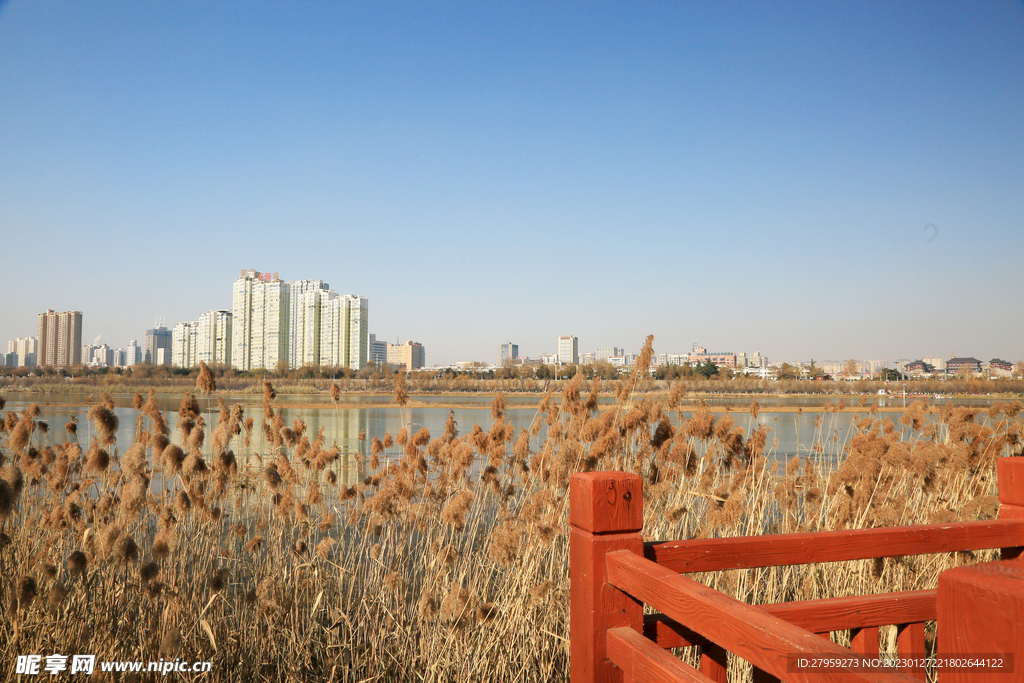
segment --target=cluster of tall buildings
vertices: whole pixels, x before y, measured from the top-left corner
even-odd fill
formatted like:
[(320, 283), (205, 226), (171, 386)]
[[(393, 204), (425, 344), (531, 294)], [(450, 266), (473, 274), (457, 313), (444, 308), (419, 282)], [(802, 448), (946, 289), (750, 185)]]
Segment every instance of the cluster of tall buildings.
[(8, 351), (3, 358), (3, 366), (41, 366), (68, 367), (82, 363), (82, 313), (78, 311), (55, 312), (49, 309), (38, 316), (37, 337), (27, 337), (11, 340), (8, 344)]
[(173, 328), (170, 363), (180, 367), (192, 367), (200, 362), (228, 364), (239, 370), (298, 368), (309, 366), (345, 367), (359, 370), (371, 363), (403, 365), (408, 369), (422, 368), (426, 362), (423, 346), (415, 342), (393, 345), (378, 341), (369, 331), (368, 299), (364, 296), (338, 293), (322, 280), (283, 281), (277, 273), (264, 273), (254, 270), (242, 270), (232, 289), (232, 310), (209, 310), (196, 321), (180, 323)]
[(297, 368), (308, 366), (347, 367), (358, 371), (370, 363), (398, 365), (410, 370), (425, 367), (424, 345), (415, 342), (388, 344), (369, 333), (367, 297), (335, 292), (322, 280), (283, 281), (277, 274), (244, 269), (232, 287), (232, 310), (208, 310), (196, 320), (177, 323), (171, 330), (159, 323), (146, 332), (144, 349), (133, 340), (126, 349), (113, 349), (106, 345), (82, 345), (82, 314), (79, 310), (59, 313), (49, 310), (39, 316), (38, 337), (25, 337), (9, 341), (7, 354), (0, 354), (0, 365), (66, 367), (83, 364), (100, 366), (167, 365), (190, 368), (200, 363), (229, 365), (238, 370)]
[(276, 273), (270, 274), (244, 269), (233, 285), (231, 317), (227, 320), (230, 354), (226, 361), (238, 370), (289, 368), (308, 366), (338, 366), (360, 370), (369, 360), (368, 302), (365, 297), (351, 294), (341, 296), (321, 280), (282, 281)]

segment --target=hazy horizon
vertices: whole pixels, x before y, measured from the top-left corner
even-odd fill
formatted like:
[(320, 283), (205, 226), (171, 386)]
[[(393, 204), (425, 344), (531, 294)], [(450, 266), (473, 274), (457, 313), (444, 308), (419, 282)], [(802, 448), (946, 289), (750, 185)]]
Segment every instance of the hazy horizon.
[(709, 349), (762, 354), (774, 361), (949, 357), (1024, 359), (1024, 190), (1024, 3), (953, 4), (544, 4), (242, 4), (100, 2), (82, 5), (16, 0), (0, 4), (0, 262), (6, 279), (0, 309), (0, 342), (35, 334), (39, 312), (82, 310), (84, 342), (123, 347), (161, 318), (170, 326), (231, 305), (231, 286), (243, 268), (278, 273), (282, 279), (323, 279), (339, 292), (368, 297), (370, 330), (383, 340), (419, 340), (430, 365), (466, 360), (496, 361), (500, 342), (518, 343), (521, 356), (555, 352), (558, 335), (577, 335), (581, 354), (606, 345), (637, 352), (650, 333), (657, 353), (684, 353), (694, 340)]

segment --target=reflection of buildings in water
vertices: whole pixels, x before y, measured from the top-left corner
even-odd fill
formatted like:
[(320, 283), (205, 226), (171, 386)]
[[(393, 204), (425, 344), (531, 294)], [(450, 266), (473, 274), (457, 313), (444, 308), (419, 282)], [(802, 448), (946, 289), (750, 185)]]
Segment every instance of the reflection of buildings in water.
[(350, 453), (342, 453), (332, 466), (338, 477), (338, 485), (344, 484), (348, 486), (353, 486), (364, 478), (364, 470), (363, 465), (355, 455)]
[[(358, 456), (361, 452), (368, 458), (371, 438), (367, 429), (367, 440), (359, 442), (359, 434), (367, 428), (368, 420), (367, 411), (362, 409), (334, 408), (316, 409), (286, 410), (282, 416), (287, 426), (292, 426), (296, 417), (302, 418), (306, 424), (305, 436), (309, 438), (310, 443), (314, 442), (322, 426), (324, 430), (324, 438), (323, 449), (329, 449), (336, 445), (340, 452), (338, 458), (330, 467), (337, 475), (340, 482), (350, 486), (362, 480), (365, 472)], [(264, 456), (272, 450), (265, 438), (261, 421), (255, 423), (249, 451), (259, 453)], [(286, 449), (290, 457), (293, 449)]]

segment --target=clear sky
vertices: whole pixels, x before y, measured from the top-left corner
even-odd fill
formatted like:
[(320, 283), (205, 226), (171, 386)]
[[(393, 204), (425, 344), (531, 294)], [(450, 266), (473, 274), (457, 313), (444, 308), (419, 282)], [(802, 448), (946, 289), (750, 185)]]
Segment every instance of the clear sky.
[(496, 359), (501, 341), (517, 342), (523, 356), (554, 352), (559, 334), (578, 335), (581, 352), (614, 345), (636, 352), (651, 333), (658, 352), (685, 352), (693, 339), (713, 350), (759, 351), (774, 360), (972, 356), (1024, 360), (1024, 2), (506, 2), (70, 2), (11, 0), (0, 7), (0, 340), (36, 335), (37, 314), (46, 309), (83, 311), (83, 338), (122, 347), (161, 317), (171, 326), (230, 304), (231, 285), (243, 267), (278, 273), (285, 279), (325, 279), (336, 291), (369, 297), (371, 330), (384, 340), (420, 340), (430, 363)]

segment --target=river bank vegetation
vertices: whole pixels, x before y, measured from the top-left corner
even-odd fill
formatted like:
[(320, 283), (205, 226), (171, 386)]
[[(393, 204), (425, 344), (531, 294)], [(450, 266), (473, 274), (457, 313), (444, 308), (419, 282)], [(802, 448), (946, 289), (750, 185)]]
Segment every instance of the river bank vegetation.
[[(633, 391), (635, 395), (667, 396), (681, 383), (689, 396), (779, 396), (802, 395), (833, 396), (877, 395), (881, 392), (902, 396), (904, 389), (910, 396), (969, 396), (1024, 397), (1024, 380), (1018, 376), (997, 379), (957, 377), (946, 379), (907, 378), (891, 381), (874, 379), (836, 380), (808, 379), (768, 379), (723, 372), (710, 377), (692, 373), (685, 376), (669, 376), (657, 371), (637, 381)], [(121, 394), (146, 393), (151, 387), (161, 392), (179, 393), (195, 386), (200, 369), (173, 368), (166, 366), (138, 366), (131, 368), (9, 368), (0, 373), (0, 391), (48, 394), (101, 393)], [(562, 392), (578, 374), (591, 385), (597, 379), (599, 392), (606, 395), (614, 393), (618, 381), (630, 374), (598, 372), (591, 366), (572, 366), (542, 378), (522, 372), (418, 371), (403, 373), (407, 389), (411, 394), (496, 393), (544, 395), (549, 391)], [(214, 366), (209, 369), (221, 390), (226, 392), (260, 394), (264, 381), (271, 380), (279, 394), (328, 394), (333, 386), (346, 393), (392, 394), (399, 371), (354, 372), (341, 368), (308, 368), (278, 372), (245, 372)]]
[[(160, 412), (153, 392), (134, 395), (135, 428), (132, 443), (118, 443), (114, 399), (99, 394), (83, 423), (46, 424), (34, 406), (4, 413), (0, 433), (0, 660), (13, 664), (18, 654), (95, 654), (99, 660), (208, 659), (214, 667), (202, 680), (315, 681), (565, 681), (568, 674), (568, 479), (574, 471), (627, 469), (644, 478), (645, 539), (729, 536), (993, 518), (997, 513), (995, 462), (999, 457), (1024, 455), (1020, 401), (998, 401), (983, 409), (944, 403), (931, 421), (926, 400), (913, 401), (901, 416), (884, 415), (865, 401), (851, 434), (840, 439), (832, 425), (840, 404), (817, 413), (811, 457), (780, 460), (770, 427), (753, 423), (760, 409), (755, 396), (742, 411), (715, 415), (686, 382), (674, 382), (661, 397), (640, 392), (653, 380), (636, 370), (608, 384), (580, 373), (542, 393), (530, 427), (517, 430), (508, 422), (506, 397), (499, 391), (483, 424), (448, 423), (440, 434), (409, 426), (394, 434), (363, 434), (359, 453), (345, 454), (278, 404), (276, 383), (262, 383), (263, 403), (256, 415), (217, 396), (226, 388), (215, 372), (193, 377), (176, 414)], [(983, 559), (983, 554), (962, 554), (723, 572), (698, 578), (752, 604), (931, 587), (942, 569)], [(403, 409), (421, 386), (400, 374), (390, 385), (391, 397)], [(325, 387), (336, 404), (344, 388), (341, 379)], [(597, 405), (600, 390), (615, 393), (614, 405)], [(636, 368), (649, 363), (650, 341)], [(896, 633), (882, 632), (891, 649)]]

